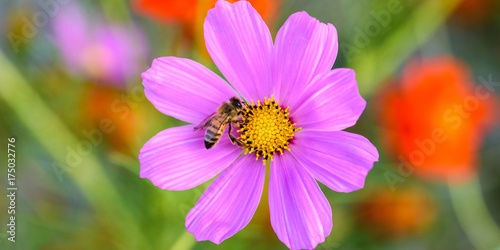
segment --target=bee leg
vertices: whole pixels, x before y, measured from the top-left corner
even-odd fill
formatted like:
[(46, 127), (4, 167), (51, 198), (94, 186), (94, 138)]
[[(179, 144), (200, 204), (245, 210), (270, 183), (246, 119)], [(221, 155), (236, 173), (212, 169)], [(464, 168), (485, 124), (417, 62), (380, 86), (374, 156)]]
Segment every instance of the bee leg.
[(233, 145), (244, 146), (244, 145), (241, 141), (236, 138), (231, 134), (232, 125), (230, 122), (228, 125), (228, 134), (231, 141)]
[(241, 125), (247, 123), (243, 120), (238, 120), (234, 121), (234, 126), (238, 128), (241, 128)]

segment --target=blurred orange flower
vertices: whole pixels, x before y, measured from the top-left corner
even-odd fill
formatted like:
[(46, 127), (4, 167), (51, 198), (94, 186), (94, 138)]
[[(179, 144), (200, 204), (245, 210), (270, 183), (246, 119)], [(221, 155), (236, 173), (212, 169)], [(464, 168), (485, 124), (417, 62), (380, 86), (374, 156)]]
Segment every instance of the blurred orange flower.
[(358, 222), (377, 236), (386, 238), (410, 236), (421, 233), (431, 225), (435, 219), (437, 210), (434, 198), (430, 193), (425, 190), (414, 187), (404, 187), (393, 192), (387, 189), (382, 189), (371, 192), (369, 196), (358, 204), (355, 208), (355, 214)]
[[(191, 36), (195, 30), (202, 27), (206, 15), (209, 9), (213, 8), (217, 0), (145, 0), (134, 0), (133, 3), (134, 9), (139, 13), (152, 19), (165, 23), (178, 23), (182, 25)], [(280, 5), (281, 0), (248, 0), (268, 24), (274, 22), (278, 8)], [(233, 3), (237, 0), (228, 0), (229, 2)]]
[(121, 153), (132, 154), (132, 147), (135, 142), (135, 137), (140, 129), (142, 129), (142, 120), (140, 114), (129, 103), (126, 93), (120, 90), (100, 84), (89, 84), (84, 92), (82, 96), (81, 105), (82, 110), (81, 115), (82, 125), (86, 129), (82, 130), (85, 136), (93, 143), (98, 144), (101, 142), (105, 142), (111, 146), (114, 150)]
[(437, 180), (451, 180), (456, 181), (468, 179), (476, 170), (478, 162), (478, 152), (484, 135), (497, 119), (495, 110), (498, 104), (497, 97), (493, 94), (494, 90), (487, 82), (488, 78), (482, 78), (481, 84), (474, 85), (467, 66), (453, 58), (445, 57), (438, 57), (419, 61), (414, 61), (407, 66), (398, 84), (392, 84), (385, 89), (378, 98), (381, 122), (385, 129), (384, 133), (386, 145), (397, 159), (410, 166), (411, 170), (422, 177)]
[(457, 7), (457, 8), (453, 16), (457, 17), (462, 25), (471, 26), (478, 26), (483, 24), (494, 17), (497, 12), (498, 14), (498, 6), (499, 8), (498, 0), (462, 0)]

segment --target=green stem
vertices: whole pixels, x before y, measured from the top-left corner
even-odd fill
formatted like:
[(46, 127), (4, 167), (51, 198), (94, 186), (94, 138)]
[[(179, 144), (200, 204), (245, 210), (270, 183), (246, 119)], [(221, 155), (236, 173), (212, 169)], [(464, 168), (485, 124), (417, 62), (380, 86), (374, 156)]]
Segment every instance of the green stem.
[(409, 18), (395, 30), (390, 35), (381, 46), (357, 54), (352, 60), (351, 67), (356, 70), (358, 83), (362, 95), (363, 94), (371, 93), (376, 89), (377, 85), (382, 83), (386, 78), (395, 72), (414, 51), (423, 45), (446, 20), (461, 0), (440, 1), (428, 0), (419, 5)]
[(182, 234), (172, 246), (170, 249), (173, 250), (189, 250), (194, 246), (196, 242), (192, 234), (191, 234), (186, 231), (182, 233)]
[[(0, 96), (22, 124), (53, 158), (52, 168), (54, 169), (54, 175), (59, 175), (60, 181), (69, 176), (81, 190), (92, 207), (103, 216), (113, 216), (122, 223), (123, 234), (130, 234), (126, 238), (137, 243), (136, 239), (141, 236), (137, 223), (118, 193), (116, 189), (105, 173), (104, 168), (96, 157), (91, 152), (88, 156), (80, 155), (81, 161), (77, 164), (67, 162), (68, 154), (67, 148), (76, 149), (78, 145), (84, 142), (75, 136), (52, 110), (46, 104), (39, 94), (33, 89), (27, 81), (15, 67), (0, 50), (0, 67), (3, 71), (0, 75)], [(93, 146), (92, 151), (98, 149)]]
[(469, 183), (461, 186), (456, 186), (448, 185), (451, 199), (452, 206), (456, 213), (458, 220), (474, 247), (479, 250), (495, 249), (500, 249), (500, 230), (488, 210), (483, 197), (480, 185), (479, 180), (477, 177)]

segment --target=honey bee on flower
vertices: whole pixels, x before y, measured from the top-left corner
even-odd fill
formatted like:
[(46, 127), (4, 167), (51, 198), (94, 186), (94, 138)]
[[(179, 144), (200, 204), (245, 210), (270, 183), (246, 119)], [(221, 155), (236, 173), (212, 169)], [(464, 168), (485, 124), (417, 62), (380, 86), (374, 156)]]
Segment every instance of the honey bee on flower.
[[(215, 7), (209, 11), (204, 24), (204, 34), (209, 54), (229, 83), (202, 65), (189, 59), (166, 57), (155, 59), (151, 68), (142, 74), (146, 97), (163, 113), (193, 124), (164, 130), (148, 141), (141, 150), (139, 157), (141, 165), (140, 176), (152, 181), (154, 185), (166, 190), (187, 190), (217, 176), (186, 217), (186, 228), (198, 241), (209, 240), (217, 244), (235, 234), (249, 223), (260, 201), (264, 184), (266, 167), (270, 167), (269, 186), (269, 201), (271, 224), (279, 239), (291, 249), (309, 249), (324, 241), (332, 230), (332, 214), (330, 205), (318, 185), (317, 181), (338, 192), (349, 192), (362, 188), (367, 174), (379, 157), (376, 148), (363, 136), (341, 131), (355, 124), (367, 104), (359, 94), (354, 71), (350, 69), (332, 69), (338, 51), (337, 34), (334, 25), (321, 23), (303, 11), (290, 16), (278, 33), (274, 45), (268, 27), (248, 1), (229, 2), (218, 1)], [(207, 150), (206, 143), (209, 123), (206, 117), (217, 117), (217, 124), (235, 125), (239, 127), (237, 131), (227, 131), (229, 136), (219, 136), (216, 145)], [(245, 107), (232, 115), (230, 120), (219, 118), (224, 112), (213, 113), (238, 94), (246, 103)]]
[(194, 132), (201, 129), (206, 129), (204, 141), (205, 141), (205, 147), (208, 149), (212, 148), (220, 139), (225, 130), (226, 124), (229, 128), (228, 135), (232, 143), (241, 146), (243, 146), (242, 142), (235, 138), (231, 133), (232, 123), (240, 123), (244, 121), (239, 120), (239, 116), (244, 113), (243, 105), (240, 99), (236, 97), (232, 97), (229, 101), (222, 104), (216, 111), (201, 122), (198, 126), (194, 128)]

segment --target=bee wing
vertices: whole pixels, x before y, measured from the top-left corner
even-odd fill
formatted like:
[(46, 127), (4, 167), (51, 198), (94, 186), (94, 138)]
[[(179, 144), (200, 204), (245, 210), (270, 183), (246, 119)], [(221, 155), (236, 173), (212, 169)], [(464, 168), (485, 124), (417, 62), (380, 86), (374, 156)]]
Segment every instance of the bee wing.
[(194, 131), (197, 131), (201, 129), (206, 129), (209, 125), (212, 119), (216, 117), (217, 116), (217, 112), (214, 112), (206, 118), (199, 124), (194, 128)]
[(229, 113), (228, 113), (223, 116), (222, 117), (222, 121), (217, 129), (219, 131), (223, 130), (223, 129), (225, 126), (227, 122), (226, 121), (229, 116)]

